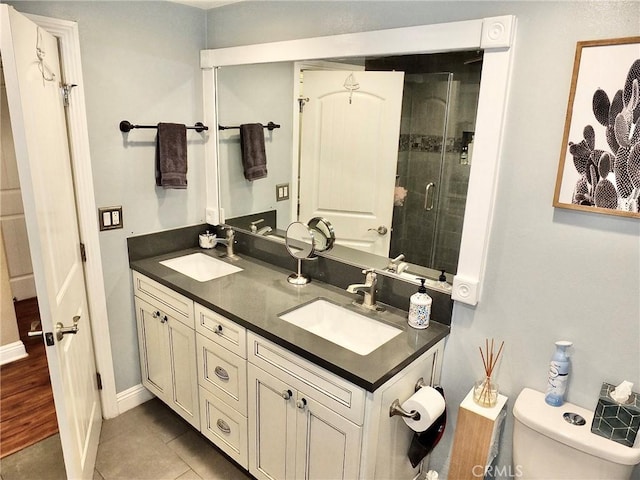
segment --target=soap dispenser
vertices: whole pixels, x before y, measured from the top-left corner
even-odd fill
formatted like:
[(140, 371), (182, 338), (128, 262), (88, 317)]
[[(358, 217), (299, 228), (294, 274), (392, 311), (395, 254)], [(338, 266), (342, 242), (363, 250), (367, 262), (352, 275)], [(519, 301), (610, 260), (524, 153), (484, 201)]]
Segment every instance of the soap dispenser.
[(429, 325), (432, 302), (432, 298), (427, 293), (425, 285), (425, 279), (420, 277), (421, 285), (416, 293), (411, 296), (410, 301), (410, 305), (408, 319), (409, 326), (418, 329), (426, 329)]
[(452, 286), (447, 282), (446, 274), (444, 269), (441, 269), (441, 273), (438, 279), (438, 287), (439, 287), (445, 291), (447, 291), (447, 292), (452, 290)]

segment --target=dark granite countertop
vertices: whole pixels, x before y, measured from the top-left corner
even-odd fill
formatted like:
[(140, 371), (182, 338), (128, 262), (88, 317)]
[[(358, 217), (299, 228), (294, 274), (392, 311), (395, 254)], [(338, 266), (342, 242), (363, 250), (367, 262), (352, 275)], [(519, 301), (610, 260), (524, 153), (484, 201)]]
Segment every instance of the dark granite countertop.
[[(385, 312), (375, 313), (351, 305), (355, 296), (339, 288), (315, 280), (305, 286), (296, 286), (288, 283), (287, 278), (291, 272), (244, 255), (233, 261), (218, 257), (223, 250), (205, 250), (194, 248), (129, 262), (131, 268), (172, 289), (318, 365), (372, 392), (439, 341), (448, 335), (451, 328), (432, 319), (428, 329), (418, 330), (408, 327), (406, 312), (389, 306)], [(337, 345), (279, 318), (279, 314), (318, 298), (324, 298), (344, 307), (402, 329), (402, 333), (367, 355), (363, 356)], [(159, 263), (160, 261), (196, 252), (202, 252), (240, 267), (243, 271), (205, 282), (199, 282)]]

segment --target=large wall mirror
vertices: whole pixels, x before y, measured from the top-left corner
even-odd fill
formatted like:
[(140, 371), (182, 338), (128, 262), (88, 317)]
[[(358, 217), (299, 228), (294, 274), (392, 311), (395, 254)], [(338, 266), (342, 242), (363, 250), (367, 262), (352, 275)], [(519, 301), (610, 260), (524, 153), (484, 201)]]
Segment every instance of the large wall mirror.
[[(205, 86), (205, 109), (208, 123), (228, 127), (214, 131), (207, 152), (207, 221), (212, 224), (224, 223), (258, 234), (281, 237), (289, 223), (321, 216), (329, 219), (336, 232), (336, 248), (326, 254), (354, 264), (383, 269), (391, 259), (403, 254), (411, 272), (437, 277), (442, 269), (453, 279), (452, 298), (472, 305), (478, 302), (489, 230), (511, 58), (511, 45), (515, 30), (515, 17), (510, 16), (204, 51), (201, 55)], [(244, 178), (238, 125), (270, 122), (279, 128), (264, 128), (268, 176), (250, 182)]]

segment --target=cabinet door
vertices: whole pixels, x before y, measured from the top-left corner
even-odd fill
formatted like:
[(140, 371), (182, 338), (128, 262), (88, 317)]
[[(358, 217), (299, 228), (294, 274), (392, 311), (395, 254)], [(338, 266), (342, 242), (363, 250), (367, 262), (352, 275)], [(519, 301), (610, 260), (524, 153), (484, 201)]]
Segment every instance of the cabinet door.
[(249, 383), (248, 387), (249, 405), (249, 472), (260, 480), (282, 480), (295, 478), (295, 433), (296, 411), (294, 403), (295, 393), (289, 385), (272, 375), (265, 372), (254, 365), (248, 364), (248, 371)]
[(195, 337), (195, 331), (169, 315), (165, 324), (168, 347), (167, 352), (169, 359), (169, 365), (172, 382), (171, 395), (168, 403), (175, 411), (196, 428), (200, 429), (200, 423), (197, 376)]
[(171, 399), (170, 392), (171, 387), (170, 374), (167, 352), (168, 348), (165, 322), (159, 310), (147, 302), (135, 296), (136, 316), (142, 379), (142, 384), (155, 395), (166, 403)]
[(361, 428), (355, 424), (334, 412), (307, 395), (300, 393), (296, 402), (297, 410), (296, 425), (297, 429), (296, 452), (296, 478), (310, 480), (342, 479), (349, 480), (358, 478), (361, 447)]

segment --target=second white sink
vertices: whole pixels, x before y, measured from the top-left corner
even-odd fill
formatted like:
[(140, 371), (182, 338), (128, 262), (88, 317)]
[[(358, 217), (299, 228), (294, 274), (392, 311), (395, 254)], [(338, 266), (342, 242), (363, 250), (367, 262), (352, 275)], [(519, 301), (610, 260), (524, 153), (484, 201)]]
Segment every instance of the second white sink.
[(293, 324), (342, 347), (361, 355), (367, 355), (402, 332), (402, 330), (349, 310), (323, 299), (317, 299), (292, 311), (279, 315), (281, 319)]
[(199, 252), (159, 262), (161, 264), (201, 282), (207, 281), (238, 272), (242, 271), (242, 269), (230, 264), (216, 259), (202, 253)]

